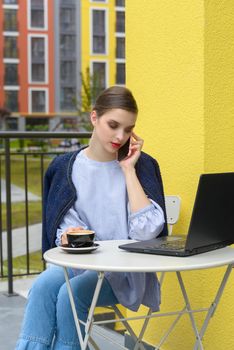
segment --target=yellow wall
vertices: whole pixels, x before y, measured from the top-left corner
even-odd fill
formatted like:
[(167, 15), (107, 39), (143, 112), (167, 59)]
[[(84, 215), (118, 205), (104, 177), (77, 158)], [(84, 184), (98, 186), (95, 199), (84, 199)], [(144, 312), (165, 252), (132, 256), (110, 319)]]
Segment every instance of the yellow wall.
[[(126, 66), (127, 86), (131, 88), (137, 99), (140, 110), (137, 131), (145, 140), (144, 150), (157, 158), (160, 163), (166, 194), (180, 194), (182, 201), (181, 219), (175, 228), (174, 233), (187, 231), (199, 175), (204, 172), (234, 171), (234, 62), (234, 47), (233, 43), (234, 25), (234, 2), (215, 0), (164, 0), (135, 0), (126, 2)], [(215, 316), (210, 323), (204, 343), (206, 350), (232, 350), (234, 346), (234, 339), (232, 335), (234, 323), (234, 291), (232, 287), (234, 278), (232, 275), (220, 305)], [(183, 274), (188, 285), (188, 290), (194, 305), (206, 306), (210, 296), (216, 292), (218, 282), (223, 269), (188, 273)], [(186, 317), (181, 322), (162, 349), (190, 350), (194, 341), (190, 326)], [(162, 311), (172, 306), (180, 307), (182, 302), (179, 289), (173, 274), (167, 274), (162, 294), (163, 300)], [(154, 320), (145, 338), (146, 342), (153, 343), (163, 328)], [(135, 328), (139, 329), (139, 323), (135, 323)], [(168, 324), (166, 319), (162, 325)], [(197, 316), (200, 324), (201, 317)]]
[(205, 16), (206, 20), (205, 41), (205, 98), (205, 167), (207, 171), (221, 171), (219, 170), (233, 171), (234, 167), (234, 97), (234, 67), (233, 63), (234, 59), (234, 4), (232, 0), (225, 1), (225, 3), (216, 0), (205, 1)]

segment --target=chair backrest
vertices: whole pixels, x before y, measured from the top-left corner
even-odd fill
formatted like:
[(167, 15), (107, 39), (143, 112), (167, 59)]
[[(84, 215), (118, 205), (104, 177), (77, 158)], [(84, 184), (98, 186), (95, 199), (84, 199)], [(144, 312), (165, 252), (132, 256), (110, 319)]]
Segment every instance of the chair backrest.
[(181, 203), (181, 199), (179, 196), (173, 195), (166, 195), (165, 198), (166, 210), (167, 216), (167, 220), (169, 231), (169, 235), (171, 235), (173, 227), (174, 224), (178, 221), (180, 212)]

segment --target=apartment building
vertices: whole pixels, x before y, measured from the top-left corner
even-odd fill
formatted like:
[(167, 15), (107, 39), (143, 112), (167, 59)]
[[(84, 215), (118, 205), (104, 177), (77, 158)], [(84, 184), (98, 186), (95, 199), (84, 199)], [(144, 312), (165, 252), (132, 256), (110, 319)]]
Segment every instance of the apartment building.
[(6, 129), (27, 130), (39, 125), (51, 130), (60, 129), (67, 125), (75, 125), (77, 121), (77, 102), (81, 103), (80, 98), (82, 88), (81, 73), (85, 76), (88, 68), (91, 76), (95, 78), (95, 83), (100, 90), (114, 84), (125, 85), (125, 4), (123, 0), (0, 0), (0, 108), (8, 109), (11, 113), (6, 122)]

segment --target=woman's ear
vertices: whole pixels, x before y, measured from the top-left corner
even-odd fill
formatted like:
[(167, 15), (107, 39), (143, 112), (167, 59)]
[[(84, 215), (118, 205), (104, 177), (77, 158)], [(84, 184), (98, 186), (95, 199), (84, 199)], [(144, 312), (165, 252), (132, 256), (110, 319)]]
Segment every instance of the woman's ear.
[(90, 119), (93, 126), (94, 126), (96, 125), (97, 117), (98, 119), (96, 111), (94, 109), (90, 114)]

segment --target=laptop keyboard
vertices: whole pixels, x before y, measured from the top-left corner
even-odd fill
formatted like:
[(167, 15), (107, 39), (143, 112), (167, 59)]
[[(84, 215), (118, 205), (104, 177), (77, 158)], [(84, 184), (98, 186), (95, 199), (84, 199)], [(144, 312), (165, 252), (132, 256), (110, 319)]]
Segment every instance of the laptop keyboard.
[(176, 250), (184, 250), (185, 248), (185, 241), (183, 240), (176, 240), (174, 241), (170, 241), (162, 242), (159, 244), (152, 245), (147, 248), (159, 249)]

